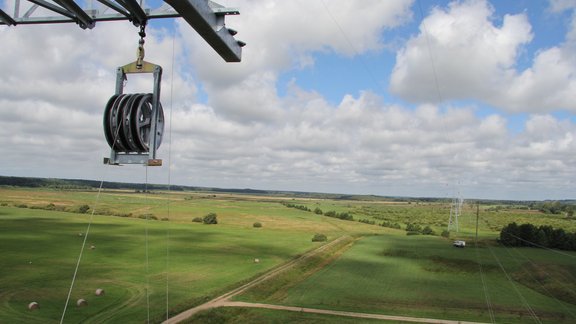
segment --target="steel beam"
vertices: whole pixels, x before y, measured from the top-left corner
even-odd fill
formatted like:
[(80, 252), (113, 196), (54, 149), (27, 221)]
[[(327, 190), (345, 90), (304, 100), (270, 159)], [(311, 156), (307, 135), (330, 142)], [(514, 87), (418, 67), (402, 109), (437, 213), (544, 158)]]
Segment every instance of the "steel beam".
[(49, 3), (43, 0), (28, 0), (31, 2), (45, 8), (55, 12), (61, 15), (65, 16), (74, 20), (75, 16), (70, 12), (62, 8), (51, 3)]
[(245, 43), (237, 42), (224, 25), (224, 18), (222, 14), (216, 14), (209, 5), (207, 0), (163, 0), (173, 7), (200, 35), (226, 62), (241, 62), (242, 45)]
[[(96, 0), (114, 12), (108, 13), (95, 9), (90, 6), (89, 10), (82, 9), (78, 4), (78, 0), (15, 0), (14, 17), (0, 9), (0, 25), (37, 24), (66, 23), (76, 22), (81, 28), (93, 28), (98, 21), (129, 20), (137, 26), (143, 26), (149, 19), (181, 17), (200, 34), (203, 39), (227, 62), (240, 62), (244, 42), (238, 41), (234, 38), (236, 31), (225, 27), (225, 16), (239, 14), (238, 10), (224, 7), (209, 0), (164, 0), (164, 5), (159, 9), (142, 8), (138, 0)], [(33, 4), (23, 16), (19, 16), (20, 2), (27, 2)], [(45, 8), (53, 12), (53, 14), (43, 15), (33, 15), (38, 6)]]
[(107, 0), (96, 0), (99, 2), (103, 4), (121, 14), (127, 17), (130, 17), (130, 14), (125, 9), (118, 5), (114, 2)]
[(131, 14), (133, 23), (137, 26), (145, 25), (148, 19), (146, 14), (144, 11), (137, 2), (136, 0), (117, 0), (118, 3), (128, 10)]
[(53, 0), (70, 12), (74, 14), (80, 27), (84, 29), (88, 28), (91, 29), (95, 26), (95, 21), (72, 0)]
[(15, 25), (17, 24), (16, 21), (2, 10), (0, 8), (0, 20), (4, 21), (7, 25)]

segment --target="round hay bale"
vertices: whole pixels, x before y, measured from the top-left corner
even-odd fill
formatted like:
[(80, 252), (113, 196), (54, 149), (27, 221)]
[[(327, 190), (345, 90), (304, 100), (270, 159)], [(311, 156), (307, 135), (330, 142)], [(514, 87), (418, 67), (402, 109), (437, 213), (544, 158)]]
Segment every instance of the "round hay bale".
[(28, 304), (28, 309), (31, 310), (35, 310), (39, 308), (39, 304), (36, 302), (32, 302)]
[(96, 288), (95, 295), (98, 296), (103, 296), (105, 293), (104, 289), (100, 288), (98, 288), (97, 290)]
[(90, 247), (91, 250), (95, 249), (95, 247), (96, 246), (92, 245)]
[(260, 260), (257, 258), (255, 258), (254, 261), (254, 263), (260, 263)]
[(78, 299), (76, 304), (77, 304), (78, 307), (83, 307), (88, 305), (87, 301), (84, 299)]
[(81, 233), (80, 231), (78, 234), (79, 237), (82, 237), (83, 235), (82, 231)]

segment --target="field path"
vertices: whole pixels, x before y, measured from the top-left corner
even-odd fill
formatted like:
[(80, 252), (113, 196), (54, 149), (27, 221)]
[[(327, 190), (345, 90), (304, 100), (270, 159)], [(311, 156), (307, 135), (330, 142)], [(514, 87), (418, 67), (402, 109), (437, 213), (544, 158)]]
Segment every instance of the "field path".
[(241, 293), (259, 283), (273, 277), (286, 270), (294, 266), (298, 263), (332, 246), (345, 239), (346, 235), (311, 251), (267, 273), (244, 285), (203, 304), (190, 309), (164, 321), (163, 324), (171, 324), (183, 321), (204, 310), (221, 307), (237, 307), (260, 308), (300, 312), (352, 317), (410, 322), (423, 323), (462, 324), (483, 324), (483, 323), (448, 320), (400, 316), (340, 311), (297, 307), (267, 304), (240, 302), (230, 301), (231, 298)]
[(340, 311), (332, 310), (318, 309), (289, 306), (254, 303), (224, 301), (220, 306), (229, 307), (236, 307), (259, 308), (290, 311), (307, 313), (311, 313), (333, 315), (360, 318), (388, 320), (408, 322), (425, 323), (459, 324), (484, 324), (484, 323), (449, 320), (435, 319), (411, 317), (389, 315)]
[(186, 319), (203, 310), (224, 306), (233, 297), (241, 293), (257, 284), (275, 276), (280, 273), (294, 266), (301, 261), (319, 253), (345, 239), (348, 236), (343, 236), (333, 241), (308, 252), (299, 257), (288, 262), (270, 271), (250, 282), (244, 285), (205, 303), (190, 309), (164, 321), (163, 323), (166, 324), (178, 323)]

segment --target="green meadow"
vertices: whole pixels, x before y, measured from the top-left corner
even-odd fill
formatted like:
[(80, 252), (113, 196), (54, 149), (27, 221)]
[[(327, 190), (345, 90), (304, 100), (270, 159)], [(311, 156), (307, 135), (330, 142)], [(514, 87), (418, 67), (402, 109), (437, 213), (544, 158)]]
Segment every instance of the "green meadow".
[[(342, 310), (367, 313), (400, 314), (407, 316), (460, 320), (491, 322), (487, 297), (496, 323), (505, 323), (535, 321), (530, 312), (535, 313), (539, 321), (551, 323), (573, 323), (576, 318), (576, 306), (573, 299), (575, 286), (576, 254), (571, 253), (571, 258), (551, 255), (540, 250), (502, 248), (495, 246), (459, 249), (453, 247), (445, 240), (439, 237), (394, 235), (366, 236), (359, 240), (338, 259), (298, 282), (275, 287), (273, 292), (268, 292), (266, 287), (274, 283), (266, 283), (238, 297), (239, 300), (312, 308)], [(531, 263), (546, 274), (546, 278), (537, 279), (535, 273), (527, 274), (526, 266)], [(530, 288), (529, 283), (537, 283), (538, 287)], [(573, 297), (567, 298), (563, 295), (571, 293)], [(518, 280), (509, 281), (507, 275)], [(485, 277), (481, 279), (480, 266)]]
[[(505, 323), (536, 321), (551, 323), (570, 323), (576, 320), (576, 253), (528, 248), (509, 248), (497, 245), (498, 230), (512, 221), (560, 227), (570, 231), (576, 230), (574, 221), (561, 215), (550, 215), (512, 206), (466, 204), (459, 220), (459, 231), (450, 233), (450, 239), (438, 236), (447, 227), (450, 210), (450, 201), (403, 201), (372, 197), (342, 198), (283, 194), (265, 195), (191, 191), (156, 191), (148, 193), (127, 190), (87, 191), (2, 187), (0, 195), (0, 323), (60, 323), (84, 239), (85, 245), (64, 317), (66, 323), (139, 322), (158, 322), (228, 291), (323, 244), (310, 239), (317, 233), (325, 234), (329, 241), (345, 237), (340, 243), (236, 297), (242, 301), (380, 314)], [(335, 316), (240, 308), (222, 308), (198, 314), (190, 323), (258, 322), (277, 323), (297, 322), (318, 323), (334, 322)], [(408, 223), (431, 227), (437, 235), (409, 235), (403, 230)], [(354, 221), (318, 215), (316, 209), (352, 214)], [(191, 221), (210, 213), (218, 214), (218, 225), (207, 225)], [(455, 238), (467, 240), (467, 249), (455, 249), (450, 244)], [(379, 226), (382, 222), (399, 223), (401, 230)], [(79, 307), (75, 304), (79, 298), (87, 300), (88, 306)], [(39, 309), (29, 311), (28, 303), (39, 302)], [(478, 215), (478, 248), (474, 243)], [(105, 289), (103, 297), (94, 294), (97, 288)], [(343, 322), (359, 322), (349, 318), (337, 319)], [(306, 206), (310, 211), (286, 206)], [(262, 223), (262, 228), (254, 228), (254, 222)], [(374, 221), (373, 226), (358, 220)]]

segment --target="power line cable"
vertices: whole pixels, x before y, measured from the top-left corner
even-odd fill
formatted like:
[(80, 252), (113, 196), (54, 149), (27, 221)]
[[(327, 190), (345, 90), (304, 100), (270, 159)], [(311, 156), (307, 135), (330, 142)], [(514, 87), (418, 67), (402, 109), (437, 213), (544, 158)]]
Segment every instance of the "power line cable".
[[(173, 105), (174, 74), (175, 58), (175, 43), (176, 33), (175, 28), (173, 32), (172, 43), (172, 50), (171, 73), (170, 102), (169, 122), (168, 139), (168, 192), (171, 193), (171, 175), (172, 157), (171, 153), (172, 149), (172, 139)], [(171, 199), (167, 199), (167, 214), (168, 222), (167, 220), (166, 241), (166, 320), (170, 319), (169, 318), (169, 285), (170, 253), (170, 215)]]
[(431, 43), (430, 43), (428, 30), (426, 24), (424, 20), (424, 13), (422, 8), (421, 1), (418, 1), (419, 10), (422, 18), (422, 22), (421, 22), (423, 29), (426, 42), (431, 63), (435, 86), (439, 103), (443, 102), (443, 97), (441, 92), (439, 80), (437, 75), (438, 75), (436, 68), (436, 64), (434, 58), (431, 48)]
[(67, 308), (75, 282), (81, 261), (86, 244), (90, 231), (94, 216), (97, 205), (98, 207), (101, 192), (103, 187), (104, 179), (101, 179), (99, 187), (93, 208), (87, 226), (83, 241), (77, 261), (68, 293), (60, 321), (60, 324), (62, 324), (64, 320), (66, 314)]
[[(523, 255), (515, 249), (504, 244), (502, 244), (509, 255), (510, 255), (511, 259), (515, 261), (517, 265), (519, 265), (522, 270), (535, 282), (546, 292), (547, 296), (555, 300), (557, 304), (566, 311), (574, 318), (576, 319), (576, 315), (567, 308), (564, 303), (554, 296), (538, 279), (534, 277), (534, 275), (519, 263), (517, 258), (515, 258), (509, 250), (512, 250), (527, 260), (533, 265), (536, 266), (530, 259)], [(554, 278), (548, 272), (544, 271), (548, 276), (548, 278)]]
[[(62, 324), (64, 320), (66, 314), (67, 308), (75, 282), (80, 265), (83, 254), (89, 234), (94, 217), (95, 212), (99, 205), (100, 197), (102, 190), (105, 176), (103, 175), (101, 179), (99, 187), (92, 210), (81, 247), (73, 275), (69, 289), (64, 307), (60, 321), (60, 324)], [(113, 143), (117, 143), (120, 127), (118, 127), (113, 137), (114, 140)]]
[(537, 247), (548, 250), (549, 251), (565, 256), (572, 258), (576, 258), (576, 256), (553, 249), (536, 243), (532, 242), (517, 236), (511, 233), (507, 233), (517, 239), (530, 244)]
[[(148, 232), (148, 228), (150, 217), (149, 213), (146, 213), (145, 226), (145, 265), (146, 287), (145, 289), (146, 293), (147, 317), (147, 323), (150, 323), (150, 281), (149, 276), (150, 278), (149, 271), (149, 249), (148, 245), (149, 241)], [(145, 168), (146, 181), (145, 182), (145, 205), (148, 205), (148, 163), (146, 163)]]
[[(550, 248), (534, 242), (527, 240), (512, 233), (506, 233), (509, 235), (517, 239), (536, 247), (541, 248), (554, 253), (571, 258), (576, 258), (576, 255), (567, 253), (554, 249)], [(481, 219), (489, 226), (489, 220), (485, 218)]]
[(481, 280), (485, 300), (488, 310), (491, 321), (491, 323), (496, 323), (495, 318), (491, 301), (486, 280), (485, 279), (484, 273), (481, 260), (479, 255), (478, 236), (478, 231), (479, 209), (479, 204), (477, 201), (476, 226), (475, 245), (475, 249), (476, 258), (479, 268)]
[(496, 261), (508, 280), (519, 297), (519, 298), (521, 302), (527, 310), (528, 312), (537, 323), (542, 323), (524, 296), (517, 287), (513, 280), (504, 267), (500, 260), (489, 246), (488, 249)]
[(337, 27), (344, 39), (352, 50), (355, 56), (359, 57), (361, 63), (364, 69), (370, 77), (372, 81), (375, 85), (377, 89), (381, 86), (379, 84), (376, 78), (372, 72), (372, 71), (367, 65), (365, 61), (360, 54), (360, 53), (356, 48), (353, 42), (351, 41), (346, 32), (332, 13), (324, 0), (321, 1), (328, 15)]

